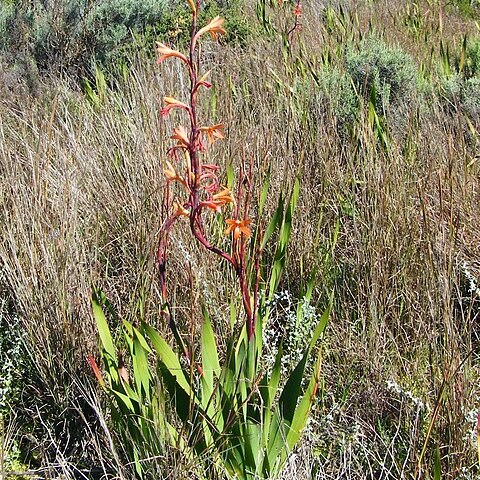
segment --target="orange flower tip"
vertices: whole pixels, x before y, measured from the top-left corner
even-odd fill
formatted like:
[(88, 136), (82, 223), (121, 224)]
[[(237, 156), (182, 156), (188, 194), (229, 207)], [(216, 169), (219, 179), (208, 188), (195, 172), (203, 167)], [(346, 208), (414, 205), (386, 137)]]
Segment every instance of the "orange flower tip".
[(212, 85), (210, 82), (204, 81), (199, 81), (196, 86), (195, 89), (197, 89), (201, 86), (203, 86), (208, 89), (209, 89), (213, 86)]
[(294, 10), (293, 9), (293, 14), (298, 17), (302, 15), (302, 3), (300, 2), (298, 2)]
[(101, 372), (96, 362), (95, 358), (91, 355), (88, 356), (88, 361), (97, 380), (102, 387), (106, 386), (105, 385), (103, 377)]
[(217, 171), (220, 167), (218, 165), (212, 164), (202, 164), (202, 169), (213, 171)]
[(184, 103), (172, 97), (171, 97), (166, 96), (163, 100), (166, 105), (161, 111), (162, 116), (164, 116), (168, 115), (169, 111), (174, 108), (180, 108), (189, 111), (190, 107)]
[(210, 71), (208, 71), (198, 80), (197, 87), (201, 85), (206, 86), (204, 87), (209, 88), (213, 85), (211, 83), (207, 81), (207, 77), (210, 75)]
[(220, 131), (224, 128), (224, 124), (217, 124), (212, 126), (206, 127), (201, 127), (200, 130), (201, 131), (206, 133), (208, 137), (210, 145), (211, 144), (213, 144), (216, 140), (223, 139), (225, 135)]
[(176, 140), (177, 140), (178, 144), (181, 145), (188, 147), (190, 144), (188, 136), (186, 129), (182, 126), (180, 126), (174, 129), (174, 134), (169, 138)]
[(194, 38), (197, 39), (201, 36), (206, 33), (210, 33), (210, 34), (214, 40), (217, 40), (219, 34), (225, 34), (226, 30), (222, 26), (224, 22), (224, 19), (218, 16), (213, 19), (204, 27), (199, 30), (196, 34)]
[(177, 51), (172, 49), (166, 45), (160, 42), (156, 42), (157, 47), (156, 49), (158, 54), (160, 55), (157, 61), (158, 64), (171, 57), (176, 57), (188, 64), (189, 64), (187, 57), (183, 54)]
[(177, 173), (175, 169), (171, 163), (167, 160), (166, 161), (167, 168), (163, 170), (168, 182), (177, 180), (181, 182), (183, 181), (182, 179)]
[(213, 195), (213, 199), (218, 202), (222, 202), (225, 204), (230, 203), (234, 203), (234, 198), (231, 189), (227, 188), (228, 187), (223, 187), (223, 189), (217, 193)]
[(196, 13), (196, 6), (194, 0), (187, 0), (190, 7), (193, 13)]
[(226, 203), (225, 202), (218, 200), (209, 200), (205, 201), (201, 201), (199, 205), (204, 208), (208, 208), (220, 214), (222, 210), (222, 206)]
[(190, 215), (190, 211), (183, 206), (183, 205), (176, 201), (174, 202), (173, 203), (174, 215), (178, 217), (180, 216), (184, 216), (188, 217)]
[(165, 96), (163, 99), (164, 103), (167, 105), (177, 105), (182, 104), (183, 106), (183, 103), (178, 100), (174, 98), (169, 96)]

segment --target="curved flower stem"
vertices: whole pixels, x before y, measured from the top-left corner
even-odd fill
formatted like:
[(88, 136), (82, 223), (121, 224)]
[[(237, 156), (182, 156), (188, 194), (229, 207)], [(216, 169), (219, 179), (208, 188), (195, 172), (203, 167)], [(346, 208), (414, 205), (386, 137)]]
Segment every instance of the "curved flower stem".
[[(234, 201), (228, 188), (214, 194), (211, 189), (207, 190), (211, 185), (201, 185), (204, 179), (213, 177), (218, 181), (212, 171), (212, 165), (205, 165), (205, 170), (199, 156), (204, 149), (201, 136), (203, 131), (207, 131), (211, 142), (216, 138), (222, 138), (218, 132), (223, 125), (201, 128), (198, 123), (197, 112), (197, 94), (200, 85), (208, 88), (212, 85), (203, 78), (199, 80), (200, 56), (196, 40), (209, 31), (215, 39), (218, 33), (225, 33), (222, 24), (224, 20), (217, 16), (208, 25), (197, 31), (198, 15), (201, 0), (189, 0), (192, 10), (192, 26), (188, 57), (172, 50), (165, 45), (159, 44), (159, 51), (162, 55), (160, 61), (172, 55), (187, 63), (190, 81), (189, 101), (185, 104), (170, 97), (165, 97), (167, 105), (161, 112), (165, 115), (173, 108), (179, 108), (187, 111), (190, 119), (190, 133), (184, 132), (180, 127), (176, 129), (174, 138), (179, 142), (175, 148), (183, 148), (187, 159), (187, 173), (185, 177), (179, 175), (171, 165), (166, 172), (171, 181), (177, 181), (187, 187), (189, 197), (187, 202), (180, 205), (176, 212), (167, 219), (161, 228), (157, 251), (157, 262), (163, 303), (167, 306), (166, 263), (170, 232), (177, 218), (189, 209), (189, 223), (192, 234), (203, 247), (227, 261), (235, 270), (242, 298), (242, 302), (247, 319), (247, 328), (249, 340), (253, 337), (255, 328), (255, 315), (252, 309), (252, 297), (250, 293), (247, 268), (248, 268), (245, 232), (249, 234), (247, 219), (249, 204), (251, 200), (251, 187), (252, 165), (246, 179), (244, 170), (245, 154), (243, 158), (234, 215), (236, 221), (242, 216), (243, 220), (236, 223), (243, 224), (243, 234), (234, 233), (232, 241), (232, 250), (231, 254), (211, 244), (207, 237), (202, 219), (203, 208), (207, 207), (219, 211), (224, 204)], [(171, 199), (167, 192), (166, 207), (171, 208)], [(204, 189), (209, 195), (206, 201), (201, 195)], [(242, 193), (244, 182), (247, 188), (246, 196)]]

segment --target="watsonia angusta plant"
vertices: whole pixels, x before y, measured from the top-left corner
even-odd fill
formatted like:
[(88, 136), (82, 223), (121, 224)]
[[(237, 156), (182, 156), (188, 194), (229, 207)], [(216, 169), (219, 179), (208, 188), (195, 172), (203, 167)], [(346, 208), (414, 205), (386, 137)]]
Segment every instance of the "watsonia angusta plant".
[[(174, 59), (183, 63), (189, 75), (190, 82), (185, 101), (166, 96), (161, 114), (166, 117), (173, 109), (185, 114), (186, 124), (175, 127), (171, 136), (174, 143), (168, 151), (165, 171), (166, 182), (163, 206), (165, 219), (160, 231), (156, 256), (163, 317), (172, 330), (180, 352), (179, 356), (154, 328), (140, 318), (137, 327), (123, 320), (124, 336), (131, 362), (131, 377), (119, 360), (104, 312), (113, 310), (101, 293), (94, 294), (93, 307), (99, 330), (106, 380), (92, 357), (90, 361), (100, 383), (110, 396), (116, 426), (127, 431), (122, 437), (130, 439), (127, 450), (139, 476), (144, 476), (147, 452), (144, 443), (156, 446), (154, 451), (159, 452), (171, 445), (179, 447), (189, 459), (204, 465), (204, 474), (210, 479), (219, 472), (236, 479), (274, 478), (279, 475), (290, 451), (294, 448), (307, 421), (319, 385), (320, 351), (314, 347), (327, 325), (329, 309), (323, 314), (299, 363), (287, 379), (281, 379), (282, 351), (281, 345), (270, 373), (266, 374), (262, 360), (262, 331), (268, 319), (269, 307), (285, 266), (293, 216), (299, 193), (299, 179), (287, 199), (280, 193), (278, 206), (266, 229), (254, 228), (249, 216), (252, 209), (253, 163), (242, 160), (235, 193), (228, 186), (222, 186), (220, 166), (205, 161), (208, 145), (224, 137), (222, 124), (200, 125), (197, 114), (199, 90), (212, 87), (203, 71), (198, 45), (208, 33), (215, 39), (225, 32), (222, 19), (217, 17), (199, 29), (197, 23), (200, 1), (188, 0), (192, 15), (192, 29), (189, 50), (184, 54), (162, 43), (157, 44), (158, 62)], [(195, 358), (196, 349), (185, 343), (177, 327), (169, 305), (167, 282), (167, 257), (174, 252), (175, 243), (170, 241), (172, 229), (182, 219), (201, 246), (231, 266), (235, 271), (243, 314), (237, 312), (235, 300), (231, 302), (232, 333), (227, 342), (226, 355), (221, 357), (217, 349), (217, 341), (207, 308), (202, 304), (203, 323), (200, 344), (201, 359)], [(228, 252), (214, 244), (208, 236), (204, 216), (210, 212), (225, 217), (225, 234), (231, 238), (231, 246)], [(258, 198), (257, 215), (260, 222), (269, 191), (268, 174)], [(275, 236), (277, 241), (271, 263), (267, 266), (262, 258), (262, 252), (270, 238)], [(165, 418), (171, 419), (175, 413), (184, 426), (179, 434)], [(166, 388), (173, 403), (164, 403), (158, 385)], [(307, 364), (315, 349), (317, 353), (308, 377), (304, 379)], [(313, 279), (306, 288), (305, 299), (310, 300), (313, 289)], [(175, 410), (162, 415), (170, 404)], [(155, 353), (156, 365), (150, 358)], [(244, 319), (243, 326), (237, 321)]]

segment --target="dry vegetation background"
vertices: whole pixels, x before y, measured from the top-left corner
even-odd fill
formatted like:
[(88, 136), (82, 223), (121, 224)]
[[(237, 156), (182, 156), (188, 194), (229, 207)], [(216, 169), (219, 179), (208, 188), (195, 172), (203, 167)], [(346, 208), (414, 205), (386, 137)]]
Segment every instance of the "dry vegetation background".
[[(215, 145), (213, 156), (220, 165), (237, 164), (242, 157), (253, 158), (259, 187), (268, 168), (273, 176), (268, 208), (274, 210), (280, 190), (301, 172), (301, 197), (295, 216), (288, 271), (281, 287), (296, 299), (303, 280), (316, 270), (315, 297), (320, 312), (334, 290), (334, 307), (324, 347), (323, 388), (300, 448), (292, 456), (283, 477), (324, 479), (479, 478), (475, 424), (480, 405), (480, 230), (480, 57), (478, 15), (475, 4), (378, 0), (327, 4), (304, 2), (303, 28), (286, 49), (279, 34), (265, 34), (255, 16), (255, 4), (241, 4), (252, 24), (239, 42), (232, 38), (220, 45), (207, 45), (203, 52), (216, 87), (211, 95), (205, 95), (201, 116), (226, 125), (226, 140)], [(91, 285), (101, 287), (124, 316), (132, 321), (140, 310), (159, 329), (159, 309), (153, 259), (161, 217), (164, 154), (173, 123), (159, 117), (162, 95), (179, 92), (184, 73), (172, 62), (157, 66), (149, 49), (135, 46), (128, 50), (128, 63), (114, 74), (90, 76), (90, 90), (64, 71), (44, 73), (36, 67), (27, 75), (9, 72), (7, 56), (0, 74), (0, 280), (2, 449), (0, 471), (27, 468), (46, 478), (98, 478), (106, 473), (120, 479), (132, 476), (109, 420), (105, 400), (88, 367), (86, 357), (99, 351), (90, 305)], [(217, 259), (198, 253), (180, 227), (174, 233), (179, 249), (170, 266), (178, 318), (189, 319), (188, 264), (194, 272), (195, 297), (207, 299), (219, 331), (227, 320), (228, 286)], [(178, 452), (169, 452), (152, 466), (157, 476), (168, 466), (171, 478), (193, 478)], [(390, 56), (394, 58), (376, 85), (376, 98), (372, 98), (368, 70)], [(279, 31), (290, 22), (289, 11), (266, 7)], [(211, 223), (222, 243), (222, 227)]]

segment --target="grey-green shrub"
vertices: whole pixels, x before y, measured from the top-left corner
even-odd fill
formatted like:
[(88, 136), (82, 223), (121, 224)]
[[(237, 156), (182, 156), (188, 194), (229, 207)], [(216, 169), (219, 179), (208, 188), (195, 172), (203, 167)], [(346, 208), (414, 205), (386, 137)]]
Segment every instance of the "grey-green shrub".
[(480, 76), (474, 76), (464, 81), (461, 86), (460, 95), (460, 102), (462, 109), (470, 118), (475, 119), (480, 119)]
[(337, 124), (342, 130), (347, 125), (352, 123), (357, 117), (359, 109), (359, 98), (353, 86), (352, 81), (350, 76), (336, 66), (331, 65), (324, 66), (317, 72), (318, 84), (318, 88), (314, 97), (314, 107), (316, 116), (329, 112), (336, 118)]
[(53, 67), (63, 70), (72, 70), (83, 73), (89, 69), (93, 60), (102, 63), (107, 63), (113, 59), (124, 44), (131, 41), (132, 33), (141, 33), (148, 27), (162, 21), (163, 16), (167, 8), (167, 0), (98, 0), (94, 1), (82, 0), (35, 0), (31, 2), (15, 0), (13, 4), (1, 3), (0, 8), (0, 47), (3, 51), (3, 56), (13, 64), (18, 56), (29, 54), (40, 70), (48, 70)]
[(376, 94), (377, 106), (384, 110), (390, 105), (395, 105), (405, 101), (415, 91), (417, 70), (416, 66), (412, 58), (401, 49), (389, 46), (380, 39), (374, 36), (370, 36), (359, 44), (357, 48), (349, 47), (346, 52), (346, 68), (358, 90), (365, 98), (369, 98), (374, 87)]
[(480, 119), (480, 76), (474, 76), (470, 78), (466, 78), (459, 74), (455, 74), (447, 78), (441, 76), (439, 90), (441, 95), (444, 99), (446, 109), (454, 113), (459, 109), (473, 120)]
[(96, 58), (104, 62), (109, 60), (112, 54), (111, 52), (120, 46), (125, 44), (130, 38), (131, 32), (139, 33), (144, 31), (146, 27), (154, 25), (162, 20), (167, 6), (166, 0), (105, 0), (96, 3), (86, 17), (85, 26), (86, 34), (90, 41), (96, 53)]

